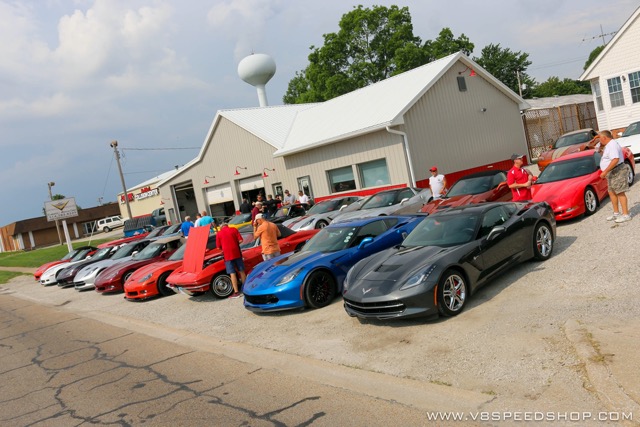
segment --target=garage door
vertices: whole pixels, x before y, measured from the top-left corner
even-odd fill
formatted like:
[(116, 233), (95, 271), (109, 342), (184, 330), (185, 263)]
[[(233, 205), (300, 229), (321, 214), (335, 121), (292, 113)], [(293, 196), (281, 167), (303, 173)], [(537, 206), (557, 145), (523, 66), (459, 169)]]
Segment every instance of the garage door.
[(264, 182), (262, 176), (258, 175), (253, 177), (243, 179), (239, 181), (239, 188), (241, 192), (249, 191), (257, 189), (264, 188)]
[(207, 200), (209, 205), (231, 201), (233, 200), (233, 194), (232, 196), (231, 186), (227, 184), (224, 184), (216, 186), (207, 189)]

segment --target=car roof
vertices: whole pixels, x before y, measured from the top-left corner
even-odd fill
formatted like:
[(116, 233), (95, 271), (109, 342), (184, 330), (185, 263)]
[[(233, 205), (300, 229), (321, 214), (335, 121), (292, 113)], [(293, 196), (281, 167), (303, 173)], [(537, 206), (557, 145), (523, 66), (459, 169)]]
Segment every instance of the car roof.
[(429, 215), (429, 217), (437, 217), (441, 216), (454, 215), (463, 212), (467, 212), (473, 214), (481, 214), (497, 206), (505, 206), (512, 205), (518, 202), (510, 201), (512, 202), (489, 202), (477, 204), (471, 204), (453, 207), (445, 209), (439, 210), (434, 213)]
[(364, 218), (358, 218), (348, 219), (344, 221), (337, 223), (330, 223), (327, 227), (335, 228), (349, 226), (354, 226), (358, 227), (380, 219), (392, 219), (396, 218), (400, 221), (414, 218), (419, 217), (424, 217), (428, 215), (424, 214), (416, 214), (414, 215), (386, 215), (376, 216)]

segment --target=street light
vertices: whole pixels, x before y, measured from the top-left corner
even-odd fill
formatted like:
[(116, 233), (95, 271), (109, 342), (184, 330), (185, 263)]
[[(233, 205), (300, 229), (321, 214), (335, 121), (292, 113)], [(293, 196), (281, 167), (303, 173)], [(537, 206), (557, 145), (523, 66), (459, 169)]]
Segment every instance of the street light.
[[(55, 220), (55, 223), (57, 232), (59, 239), (60, 245), (62, 245), (63, 244), (61, 236), (59, 224), (58, 220)], [(49, 197), (50, 197), (50, 201), (53, 201), (51, 187), (55, 185), (55, 182), (49, 182), (47, 183), (48, 187)]]

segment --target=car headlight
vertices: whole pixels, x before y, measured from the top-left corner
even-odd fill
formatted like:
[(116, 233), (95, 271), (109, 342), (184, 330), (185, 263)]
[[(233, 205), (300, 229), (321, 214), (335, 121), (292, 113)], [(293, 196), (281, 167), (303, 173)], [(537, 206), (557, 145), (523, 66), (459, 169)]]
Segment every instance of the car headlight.
[(140, 283), (142, 283), (150, 279), (153, 275), (153, 273), (150, 273), (146, 275), (137, 281)]
[(404, 290), (412, 288), (419, 285), (423, 283), (427, 280), (429, 276), (435, 269), (437, 265), (431, 265), (426, 268), (419, 270), (413, 275), (408, 279), (406, 281), (399, 290)]
[(350, 284), (351, 277), (354, 270), (354, 268), (353, 267), (348, 270), (348, 271), (343, 282), (343, 293), (346, 292)]
[(275, 286), (280, 286), (290, 282), (295, 279), (302, 270), (301, 268), (300, 268), (286, 274)]
[(313, 218), (306, 221), (301, 225), (298, 227), (301, 229), (309, 226), (313, 223), (314, 219)]

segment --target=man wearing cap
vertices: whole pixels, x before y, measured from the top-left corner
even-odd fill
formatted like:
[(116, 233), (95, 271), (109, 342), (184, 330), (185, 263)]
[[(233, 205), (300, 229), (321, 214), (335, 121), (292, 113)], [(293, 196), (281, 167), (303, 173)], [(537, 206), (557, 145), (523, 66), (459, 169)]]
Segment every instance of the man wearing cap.
[(260, 239), (262, 250), (262, 256), (265, 261), (278, 256), (282, 254), (277, 240), (281, 235), (280, 231), (277, 225), (267, 220), (262, 213), (256, 216), (253, 226), (254, 228), (254, 236), (256, 239)]
[(512, 192), (512, 201), (526, 201), (532, 199), (531, 188), (533, 177), (526, 169), (522, 168), (524, 155), (516, 154), (512, 154), (511, 159), (514, 163), (513, 167), (507, 172), (507, 183)]
[(226, 272), (230, 276), (234, 292), (229, 298), (237, 298), (242, 295), (239, 289), (237, 273), (241, 276), (242, 283), (246, 282), (246, 274), (241, 251), (240, 244), (243, 240), (241, 235), (236, 228), (229, 227), (227, 223), (223, 223), (220, 230), (216, 235), (216, 247), (222, 251), (225, 264)]
[(256, 201), (254, 204), (254, 206), (251, 212), (252, 218), (252, 222), (255, 221), (256, 216), (261, 213), (262, 213), (263, 209), (263, 205), (261, 201)]
[(446, 193), (447, 188), (447, 184), (446, 179), (444, 175), (438, 173), (438, 169), (436, 165), (430, 168), (431, 177), (429, 179), (429, 186), (431, 190), (432, 194), (434, 200), (439, 199)]

